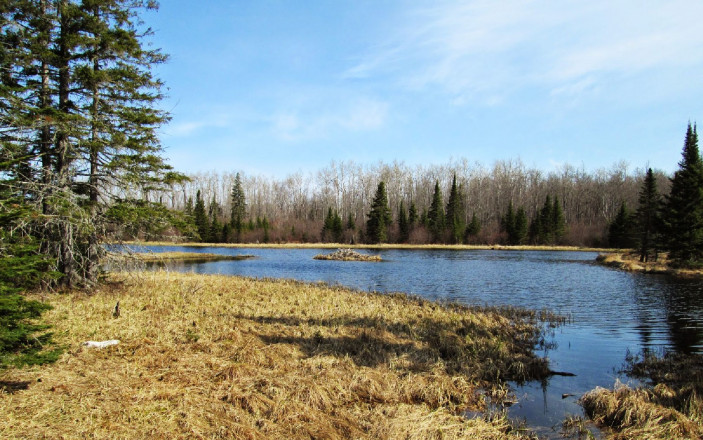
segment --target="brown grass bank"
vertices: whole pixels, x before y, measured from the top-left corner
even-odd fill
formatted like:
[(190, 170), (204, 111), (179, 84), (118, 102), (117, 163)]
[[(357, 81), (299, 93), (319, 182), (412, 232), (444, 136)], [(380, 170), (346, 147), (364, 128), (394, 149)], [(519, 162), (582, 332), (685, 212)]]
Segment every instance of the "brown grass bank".
[[(45, 317), (68, 350), (56, 364), (39, 368), (11, 369), (0, 373), (0, 438), (216, 438), (269, 439), (288, 438), (391, 439), (464, 438), (491, 439), (524, 437), (503, 418), (464, 419), (462, 410), (484, 410), (486, 394), (500, 395), (501, 381), (547, 375), (546, 363), (531, 352), (538, 335), (532, 313), (513, 310), (475, 310), (454, 306), (445, 306), (405, 296), (360, 293), (341, 288), (280, 281), (161, 272), (113, 275), (109, 284), (90, 294), (76, 292), (48, 297), (54, 307)], [(120, 344), (99, 350), (81, 346), (86, 340), (120, 339)], [(113, 319), (112, 309), (119, 299), (122, 316)]]
[(657, 274), (665, 274), (684, 277), (688, 276), (693, 277), (703, 276), (703, 269), (691, 269), (672, 267), (666, 253), (661, 253), (656, 261), (642, 262), (639, 261), (639, 254), (631, 251), (624, 251), (622, 252), (612, 252), (601, 254), (597, 257), (596, 261), (601, 264), (612, 267), (632, 272), (650, 273)]

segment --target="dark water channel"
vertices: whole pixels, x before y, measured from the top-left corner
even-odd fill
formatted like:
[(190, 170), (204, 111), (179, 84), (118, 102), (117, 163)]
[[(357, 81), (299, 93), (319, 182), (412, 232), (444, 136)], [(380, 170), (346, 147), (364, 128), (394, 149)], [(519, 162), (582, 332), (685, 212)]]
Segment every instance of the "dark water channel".
[(619, 372), (629, 351), (635, 355), (645, 349), (703, 353), (703, 280), (687, 280), (655, 275), (632, 274), (595, 265), (596, 253), (582, 252), (409, 250), (378, 250), (384, 259), (383, 263), (361, 263), (312, 260), (314, 255), (332, 251), (311, 249), (266, 249), (192, 248), (174, 247), (149, 247), (153, 252), (174, 251), (203, 252), (234, 255), (247, 254), (257, 256), (251, 260), (199, 263), (174, 266), (174, 270), (268, 278), (288, 278), (306, 281), (320, 281), (366, 290), (409, 293), (440, 301), (453, 301), (471, 305), (510, 305), (535, 309), (547, 309), (570, 317), (571, 323), (554, 330), (553, 339), (557, 346), (539, 353), (550, 358), (552, 370), (574, 373), (573, 377), (553, 376), (545, 382), (533, 382), (522, 385), (512, 384), (519, 402), (509, 409), (510, 416), (523, 419), (541, 435), (556, 438), (562, 420), (568, 415), (583, 415), (577, 400), (582, 394), (598, 386), (611, 387), (617, 382), (633, 383)]

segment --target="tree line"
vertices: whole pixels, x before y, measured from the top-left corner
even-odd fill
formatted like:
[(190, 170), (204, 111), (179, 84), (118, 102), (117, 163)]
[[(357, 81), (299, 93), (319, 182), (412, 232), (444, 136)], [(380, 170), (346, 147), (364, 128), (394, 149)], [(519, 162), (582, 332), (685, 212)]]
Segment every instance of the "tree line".
[[(189, 174), (189, 180), (172, 184), (166, 191), (143, 194), (137, 189), (119, 188), (118, 197), (148, 198), (190, 218), (199, 194), (204, 205), (199, 222), (205, 217), (219, 229), (216, 234), (181, 234), (195, 240), (235, 242), (320, 242), (361, 243), (370, 241), (365, 226), (380, 182), (384, 182), (390, 217), (385, 241), (402, 243), (551, 244), (608, 246), (608, 225), (617, 214), (623, 201), (629, 206), (636, 206), (639, 188), (646, 174), (644, 170), (629, 170), (626, 163), (617, 163), (610, 168), (590, 172), (568, 165), (548, 173), (527, 166), (519, 160), (498, 161), (491, 168), (461, 159), (447, 164), (411, 167), (400, 162), (390, 164), (360, 165), (353, 162), (334, 162), (313, 174), (296, 173), (279, 179), (261, 176), (247, 176), (242, 172)], [(143, 231), (144, 238), (160, 236), (164, 238), (181, 232), (167, 229), (153, 232)], [(559, 217), (555, 232), (546, 220), (549, 209)], [(668, 175), (655, 171), (664, 190), (668, 188)], [(236, 203), (240, 226), (233, 227), (231, 212)]]

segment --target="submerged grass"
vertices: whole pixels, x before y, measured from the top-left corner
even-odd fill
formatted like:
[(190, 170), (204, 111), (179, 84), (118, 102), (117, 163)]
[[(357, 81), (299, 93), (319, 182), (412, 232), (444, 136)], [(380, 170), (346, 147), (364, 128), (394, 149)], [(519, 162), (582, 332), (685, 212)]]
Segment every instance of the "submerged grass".
[[(45, 317), (55, 330), (56, 339), (70, 348), (54, 366), (4, 370), (0, 379), (0, 407), (4, 408), (0, 423), (0, 438), (57, 438), (70, 437), (123, 438), (223, 438), (266, 439), (289, 438), (389, 439), (524, 438), (504, 417), (464, 418), (463, 410), (484, 410), (486, 399), (479, 390), (503, 389), (501, 382), (547, 376), (546, 361), (535, 356), (531, 349), (540, 337), (535, 321), (540, 315), (513, 309), (471, 309), (459, 306), (445, 306), (400, 294), (384, 295), (284, 280), (259, 280), (221, 276), (158, 272), (112, 274), (107, 284), (90, 294), (76, 292), (47, 298), (54, 307)], [(100, 350), (84, 348), (83, 341), (117, 339), (122, 343)], [(121, 316), (114, 319), (111, 311), (120, 300)]]
[(619, 439), (698, 439), (703, 438), (703, 358), (699, 355), (670, 355), (658, 356), (651, 353), (646, 353), (641, 356), (628, 359), (627, 372), (632, 376), (647, 380), (649, 385), (635, 389), (619, 384), (612, 390), (597, 388), (582, 397), (581, 402), (587, 414), (598, 424), (612, 428), (614, 432), (612, 437)]

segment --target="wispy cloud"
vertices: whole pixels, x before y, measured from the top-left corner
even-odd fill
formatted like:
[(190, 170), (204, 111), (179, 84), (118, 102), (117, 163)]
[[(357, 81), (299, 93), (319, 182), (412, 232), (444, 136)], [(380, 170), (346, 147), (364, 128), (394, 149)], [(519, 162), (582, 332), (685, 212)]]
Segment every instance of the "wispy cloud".
[(593, 0), (588, 2), (567, 0), (551, 1), (508, 0), (498, 2), (488, 0), (450, 1), (411, 11), (391, 36), (344, 73), (344, 77), (361, 79), (384, 75), (394, 75), (401, 86), (411, 89), (437, 88), (453, 96), (454, 103), (480, 100), (483, 104), (500, 102), (501, 98), (525, 87), (539, 86), (556, 96), (562, 93), (586, 93), (595, 89), (599, 82), (667, 69), (686, 68), (703, 65), (703, 34), (700, 30), (700, 18), (703, 14), (703, 2), (688, 0), (658, 2)]
[(388, 117), (389, 107), (388, 103), (370, 98), (358, 98), (340, 105), (333, 109), (318, 109), (304, 108), (293, 111), (289, 110), (276, 113), (271, 119), (273, 133), (279, 138), (288, 141), (297, 141), (323, 138), (340, 131), (355, 132), (375, 130), (380, 128), (385, 124)]

